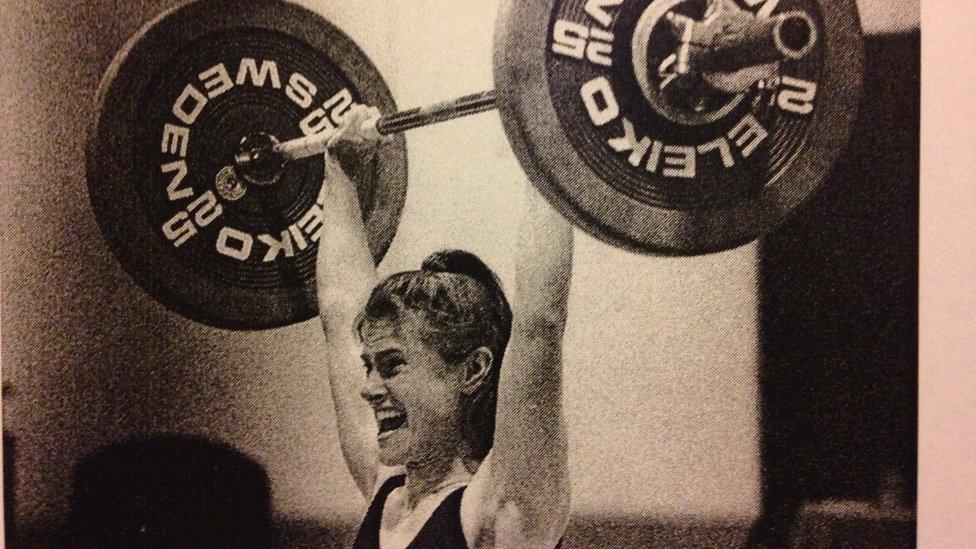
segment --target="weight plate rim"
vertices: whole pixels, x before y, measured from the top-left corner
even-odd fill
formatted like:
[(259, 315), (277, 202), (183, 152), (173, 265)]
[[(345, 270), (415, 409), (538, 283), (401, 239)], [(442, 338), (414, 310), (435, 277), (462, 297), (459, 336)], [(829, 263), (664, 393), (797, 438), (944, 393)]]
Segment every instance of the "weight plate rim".
[[(133, 160), (103, 150), (108, 144), (121, 144), (126, 136), (125, 115), (135, 110), (136, 100), (127, 105), (117, 100), (118, 108), (106, 109), (106, 104), (125, 97), (141, 97), (150, 76), (163, 68), (167, 52), (146, 51), (164, 35), (171, 46), (163, 49), (172, 55), (178, 48), (209, 33), (241, 27), (255, 27), (279, 31), (303, 41), (322, 53), (346, 75), (366, 102), (391, 110), (397, 109), (392, 93), (375, 64), (349, 36), (321, 15), (295, 3), (282, 0), (192, 0), (167, 9), (142, 26), (115, 55), (100, 81), (86, 143), (86, 176), (92, 212), (110, 250), (128, 276), (151, 297), (166, 308), (186, 318), (215, 328), (252, 331), (278, 328), (306, 321), (319, 314), (313, 279), (301, 285), (265, 291), (221, 285), (183, 264), (174, 254), (158, 253), (165, 249), (157, 230), (136, 214), (141, 210), (135, 190), (117, 182), (128, 172), (132, 173)], [(401, 134), (382, 146), (378, 180), (391, 182), (383, 192), (376, 192), (373, 212), (383, 212), (382, 216), (371, 216), (368, 226), (386, 228), (375, 235), (374, 259), (379, 263), (395, 236), (406, 198), (407, 174), (407, 145)], [(139, 75), (123, 83), (120, 73)], [(185, 293), (174, 289), (182, 284), (190, 289)], [(349, 56), (337, 56), (333, 52), (346, 52)], [(136, 243), (125, 240), (136, 236)]]
[[(825, 27), (833, 32), (821, 32), (821, 40), (826, 40), (823, 77), (820, 82), (822, 99), (811, 124), (823, 124), (825, 119), (833, 119), (827, 130), (813, 133), (805, 146), (823, 146), (824, 153), (795, 160), (756, 196), (733, 207), (674, 210), (641, 203), (614, 191), (591, 170), (563, 132), (551, 101), (546, 60), (550, 19), (556, 0), (521, 1), (501, 0), (494, 35), (493, 71), (502, 123), (513, 150), (531, 183), (556, 210), (589, 234), (606, 243), (635, 253), (670, 256), (689, 256), (716, 253), (742, 246), (778, 228), (823, 183), (846, 149), (855, 122), (861, 110), (864, 57), (862, 33), (858, 12), (853, 0), (818, 0)], [(575, 196), (563, 185), (574, 185)], [(641, 220), (654, 221), (641, 228)], [(613, 216), (606, 215), (606, 209), (613, 209)]]

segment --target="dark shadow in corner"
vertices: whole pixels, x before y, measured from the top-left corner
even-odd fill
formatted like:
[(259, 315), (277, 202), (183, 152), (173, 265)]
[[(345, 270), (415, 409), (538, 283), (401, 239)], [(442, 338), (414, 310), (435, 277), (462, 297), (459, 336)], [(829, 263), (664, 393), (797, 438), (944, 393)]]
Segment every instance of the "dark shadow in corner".
[(263, 466), (229, 445), (198, 437), (179, 435), (158, 435), (150, 438), (128, 440), (102, 448), (82, 459), (76, 467), (69, 520), (65, 534), (65, 546), (73, 548), (108, 548), (207, 547), (270, 548), (274, 534), (269, 479)]

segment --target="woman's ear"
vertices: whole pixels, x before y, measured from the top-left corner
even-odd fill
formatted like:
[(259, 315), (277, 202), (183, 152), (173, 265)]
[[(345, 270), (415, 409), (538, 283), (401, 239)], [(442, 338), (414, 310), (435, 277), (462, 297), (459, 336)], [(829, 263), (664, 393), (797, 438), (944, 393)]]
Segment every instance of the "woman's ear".
[(470, 395), (476, 392), (481, 385), (487, 378), (491, 370), (493, 361), (493, 354), (491, 350), (482, 346), (471, 352), (464, 362), (463, 373), (463, 377), (461, 380), (461, 389), (464, 394)]

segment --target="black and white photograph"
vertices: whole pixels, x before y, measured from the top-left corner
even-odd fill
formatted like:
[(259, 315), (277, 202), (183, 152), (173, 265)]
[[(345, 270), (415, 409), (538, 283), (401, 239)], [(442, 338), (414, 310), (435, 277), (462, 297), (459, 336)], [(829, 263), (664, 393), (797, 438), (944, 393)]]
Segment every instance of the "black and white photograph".
[(916, 548), (918, 501), (921, 18), (919, 0), (26, 0), (2, 3), (3, 141), (0, 182), (4, 546), (16, 548), (341, 548), (367, 549), (562, 548)]

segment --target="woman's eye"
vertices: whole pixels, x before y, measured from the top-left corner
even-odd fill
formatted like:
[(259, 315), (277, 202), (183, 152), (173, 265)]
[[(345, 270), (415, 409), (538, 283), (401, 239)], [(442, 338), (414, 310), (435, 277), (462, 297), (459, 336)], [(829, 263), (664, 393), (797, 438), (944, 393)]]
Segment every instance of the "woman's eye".
[(378, 373), (383, 377), (386, 378), (392, 377), (399, 373), (400, 367), (403, 363), (402, 361), (394, 361), (390, 362), (384, 363), (378, 365), (377, 368)]

